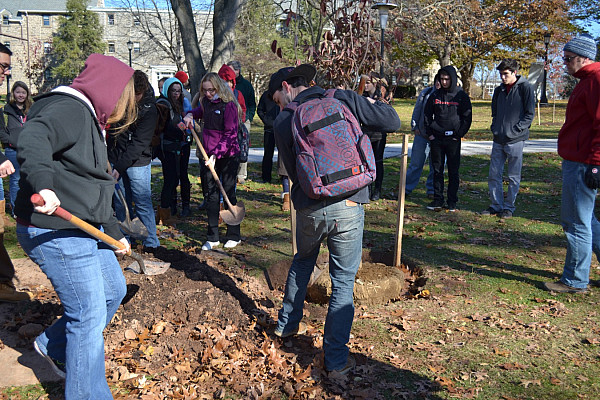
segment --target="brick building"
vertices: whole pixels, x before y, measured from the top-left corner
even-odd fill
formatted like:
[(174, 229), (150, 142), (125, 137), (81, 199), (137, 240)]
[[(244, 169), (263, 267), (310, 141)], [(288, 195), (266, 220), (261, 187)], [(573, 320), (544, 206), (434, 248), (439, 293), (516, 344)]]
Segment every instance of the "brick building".
[[(175, 18), (171, 10), (162, 10), (158, 13), (154, 10), (131, 10), (123, 8), (106, 7), (103, 0), (90, 0), (88, 9), (98, 14), (99, 24), (103, 27), (103, 39), (106, 43), (105, 53), (128, 63), (131, 48), (131, 62), (133, 68), (142, 70), (147, 73), (153, 86), (157, 91), (157, 81), (164, 76), (172, 76), (177, 70), (177, 65), (173, 59), (177, 58), (181, 66), (184, 62), (184, 54)], [(13, 53), (11, 81), (20, 80), (26, 82), (34, 93), (47, 90), (54, 86), (49, 68), (52, 62), (52, 46), (53, 36), (59, 29), (59, 16), (66, 14), (66, 0), (4, 0), (0, 7), (0, 41), (9, 47)], [(207, 61), (212, 50), (212, 13), (205, 11), (195, 11), (195, 19), (203, 58)]]

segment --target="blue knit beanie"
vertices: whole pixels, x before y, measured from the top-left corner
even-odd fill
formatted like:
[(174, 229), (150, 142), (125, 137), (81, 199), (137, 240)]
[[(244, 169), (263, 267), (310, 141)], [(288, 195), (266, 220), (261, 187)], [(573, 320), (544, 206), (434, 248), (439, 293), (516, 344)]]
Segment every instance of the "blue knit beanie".
[(593, 61), (595, 60), (597, 51), (597, 46), (595, 41), (590, 35), (586, 34), (582, 34), (572, 39), (564, 46), (563, 51), (569, 51), (580, 56), (588, 58)]

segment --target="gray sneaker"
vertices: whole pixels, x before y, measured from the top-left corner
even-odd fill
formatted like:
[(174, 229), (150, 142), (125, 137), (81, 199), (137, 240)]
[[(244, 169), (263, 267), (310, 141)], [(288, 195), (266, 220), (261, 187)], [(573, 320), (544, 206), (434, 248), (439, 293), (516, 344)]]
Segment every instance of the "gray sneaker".
[(560, 281), (555, 282), (544, 282), (543, 287), (546, 290), (557, 293), (587, 293), (587, 288), (577, 288), (567, 285)]
[(493, 215), (495, 215), (499, 213), (494, 209), (492, 207), (488, 207), (487, 209), (480, 212), (480, 215), (488, 216)]
[(513, 217), (513, 213), (509, 210), (505, 209), (500, 213), (498, 213), (498, 216), (503, 219), (506, 218), (511, 218)]

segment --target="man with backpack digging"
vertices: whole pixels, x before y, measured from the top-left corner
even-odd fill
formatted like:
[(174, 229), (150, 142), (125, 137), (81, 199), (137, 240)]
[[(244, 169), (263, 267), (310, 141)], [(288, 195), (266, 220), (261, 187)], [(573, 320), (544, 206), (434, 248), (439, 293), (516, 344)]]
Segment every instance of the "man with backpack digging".
[(283, 338), (305, 333), (307, 325), (301, 322), (307, 286), (319, 252), (321, 242), (326, 238), (329, 251), (329, 269), (332, 285), (332, 292), (325, 324), (323, 345), (325, 370), (345, 375), (355, 367), (355, 361), (349, 354), (348, 343), (354, 314), (353, 295), (354, 280), (361, 261), (364, 218), (363, 204), (369, 202), (368, 185), (375, 180), (375, 162), (369, 138), (361, 133), (360, 125), (374, 131), (393, 132), (400, 128), (400, 120), (392, 106), (359, 95), (350, 90), (334, 90), (326, 91), (318, 86), (309, 87), (317, 71), (312, 65), (304, 64), (295, 68), (291, 67), (281, 69), (271, 76), (268, 89), (272, 97), (282, 110), (274, 122), (275, 139), (279, 153), (292, 182), (291, 197), (297, 212), (296, 234), (298, 238), (298, 248), (288, 274), (282, 308), (279, 313), (275, 335)]

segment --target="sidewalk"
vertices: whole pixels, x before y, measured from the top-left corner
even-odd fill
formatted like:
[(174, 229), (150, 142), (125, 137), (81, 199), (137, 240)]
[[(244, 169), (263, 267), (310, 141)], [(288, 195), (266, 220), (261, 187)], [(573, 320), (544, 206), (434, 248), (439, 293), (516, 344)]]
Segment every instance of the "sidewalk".
[[(461, 155), (487, 155), (491, 154), (493, 141), (462, 141)], [(525, 142), (524, 153), (550, 152), (557, 152), (557, 139), (540, 139), (538, 140), (528, 140)], [(402, 153), (402, 143), (395, 143), (393, 144), (387, 144), (384, 153), (384, 158), (399, 157)], [(261, 163), (264, 153), (264, 148), (250, 148), (249, 153), (248, 162), (255, 163)], [(195, 155), (195, 149), (193, 149), (190, 158), (189, 164), (198, 164), (198, 159)], [(160, 165), (160, 161), (156, 158), (151, 165)], [(412, 146), (412, 141), (409, 145), (408, 155), (411, 156)], [(276, 160), (277, 156), (277, 149), (273, 158)]]

